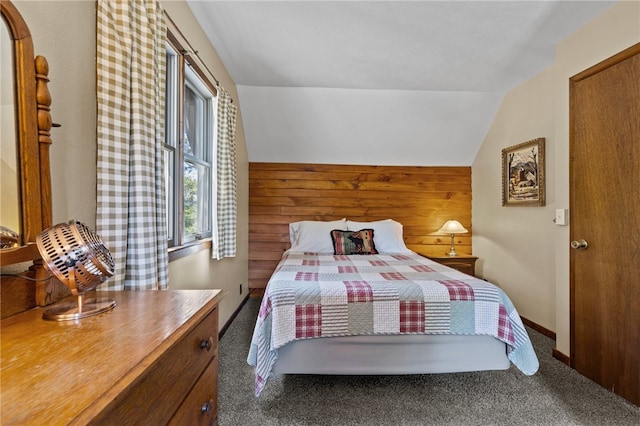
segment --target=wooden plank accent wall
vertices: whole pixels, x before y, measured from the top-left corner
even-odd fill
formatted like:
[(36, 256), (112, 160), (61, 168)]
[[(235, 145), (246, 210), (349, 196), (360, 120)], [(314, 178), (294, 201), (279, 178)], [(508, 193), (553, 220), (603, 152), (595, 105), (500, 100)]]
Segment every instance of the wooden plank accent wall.
[(419, 167), (305, 164), (281, 163), (249, 163), (249, 288), (254, 289), (264, 288), (282, 255), (290, 246), (288, 224), (299, 220), (334, 220), (342, 218), (358, 221), (372, 221), (390, 218), (404, 224), (404, 242), (409, 249), (426, 254), (443, 254), (449, 252), (450, 236), (434, 234), (448, 219), (457, 219), (470, 233), (455, 236), (456, 251), (471, 255), (471, 167)]

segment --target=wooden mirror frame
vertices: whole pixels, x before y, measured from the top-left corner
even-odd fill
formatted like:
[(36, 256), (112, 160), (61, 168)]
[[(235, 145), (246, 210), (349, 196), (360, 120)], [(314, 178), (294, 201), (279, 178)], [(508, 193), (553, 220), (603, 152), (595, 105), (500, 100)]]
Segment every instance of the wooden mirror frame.
[(41, 258), (35, 245), (36, 236), (43, 230), (51, 226), (52, 219), (51, 208), (51, 188), (49, 154), (51, 119), (50, 110), (51, 98), (47, 87), (48, 77), (48, 64), (43, 56), (34, 57), (34, 50), (31, 35), (27, 25), (19, 12), (9, 0), (1, 0), (0, 10), (13, 42), (14, 78), (14, 97), (16, 117), (16, 136), (20, 184), (20, 212), (21, 216), (20, 247), (0, 250), (0, 266), (4, 267), (22, 262), (32, 262), (31, 267), (21, 275), (36, 279), (36, 283), (14, 276), (3, 276), (0, 287), (1, 293), (1, 314), (2, 318), (32, 307), (36, 305), (42, 306), (53, 303), (54, 283), (46, 279), (49, 275), (44, 269)]

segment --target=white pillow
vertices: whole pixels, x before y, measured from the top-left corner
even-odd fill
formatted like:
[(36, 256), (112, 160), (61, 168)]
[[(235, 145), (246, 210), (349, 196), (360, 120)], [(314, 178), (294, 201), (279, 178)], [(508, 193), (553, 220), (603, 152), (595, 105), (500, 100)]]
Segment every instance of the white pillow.
[(369, 228), (374, 230), (374, 242), (376, 249), (380, 253), (401, 253), (410, 252), (403, 240), (403, 225), (391, 219), (386, 220), (367, 222), (358, 222), (347, 220), (347, 230), (354, 231)]
[(342, 230), (347, 230), (346, 218), (334, 221), (302, 221), (290, 223), (289, 228), (291, 247), (290, 251), (322, 253), (334, 253), (333, 242), (331, 236), (331, 231), (335, 229)]

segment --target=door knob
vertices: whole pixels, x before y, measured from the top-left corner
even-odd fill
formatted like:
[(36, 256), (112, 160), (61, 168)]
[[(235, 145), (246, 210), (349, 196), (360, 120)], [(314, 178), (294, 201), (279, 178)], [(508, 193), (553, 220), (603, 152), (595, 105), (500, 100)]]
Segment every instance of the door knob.
[(588, 243), (584, 239), (581, 239), (577, 240), (571, 241), (571, 248), (576, 249), (585, 249), (588, 247)]

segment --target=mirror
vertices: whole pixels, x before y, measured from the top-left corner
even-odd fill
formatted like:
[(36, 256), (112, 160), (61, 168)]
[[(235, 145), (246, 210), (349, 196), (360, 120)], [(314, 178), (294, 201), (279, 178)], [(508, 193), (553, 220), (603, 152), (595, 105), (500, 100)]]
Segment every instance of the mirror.
[[(8, 36), (6, 43), (11, 46), (6, 52), (3, 48), (3, 54), (11, 55), (13, 67), (6, 75), (13, 80), (8, 88), (12, 95), (13, 107), (3, 105), (3, 109), (12, 110), (14, 114), (13, 127), (9, 126), (7, 141), (3, 130), (2, 137), (2, 150), (3, 172), (5, 172), (4, 163), (8, 164), (7, 173), (12, 169), (17, 171), (17, 176), (6, 180), (15, 182), (14, 199), (5, 202), (4, 186), (2, 200), (2, 216), (4, 220), (4, 205), (18, 209), (18, 223), (0, 224), (15, 231), (19, 231), (18, 249), (1, 249), (3, 266), (8, 261), (15, 264), (14, 252), (23, 253), (24, 261), (32, 259), (30, 250), (19, 250), (34, 242), (37, 234), (51, 224), (50, 181), (48, 155), (48, 146), (50, 142), (49, 131), (51, 127), (51, 120), (49, 110), (50, 96), (46, 87), (48, 68), (46, 61), (43, 57), (34, 58), (33, 44), (29, 30), (21, 15), (11, 2), (3, 0), (0, 4), (4, 26)], [(7, 213), (7, 217), (11, 217), (11, 213)], [(8, 155), (5, 161), (5, 151)]]
[[(16, 7), (8, 0), (1, 0), (0, 7), (2, 18), (2, 87), (2, 150), (2, 175), (1, 220), (0, 225), (18, 232), (17, 247), (0, 249), (0, 268), (31, 261), (31, 266), (20, 275), (35, 279), (36, 283), (14, 276), (2, 276), (0, 313), (3, 318), (36, 305), (42, 306), (55, 302), (55, 285), (48, 277), (35, 244), (36, 236), (43, 230), (51, 226), (51, 193), (49, 155), (51, 120), (50, 110), (51, 98), (47, 87), (48, 65), (46, 59), (41, 56), (35, 57), (30, 31)], [(5, 180), (16, 183), (8, 189), (13, 195), (5, 195)], [(5, 90), (10, 93), (10, 103), (5, 104)], [(3, 64), (12, 64), (7, 73)], [(9, 118), (5, 118), (5, 112), (10, 112)], [(5, 120), (13, 124), (5, 125)], [(5, 214), (5, 206), (10, 208)]]
[[(2, 19), (2, 29), (0, 29), (0, 118), (0, 133), (1, 137), (0, 152), (0, 227), (0, 248), (18, 247), (21, 227), (20, 222), (19, 173), (17, 158), (16, 124), (14, 90), (14, 70), (12, 53), (13, 49), (12, 42), (8, 27)], [(13, 237), (10, 232), (17, 232), (17, 238)]]

